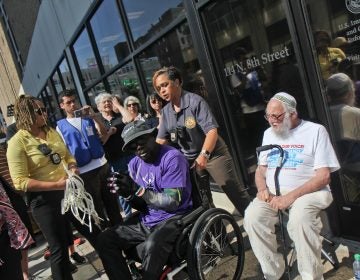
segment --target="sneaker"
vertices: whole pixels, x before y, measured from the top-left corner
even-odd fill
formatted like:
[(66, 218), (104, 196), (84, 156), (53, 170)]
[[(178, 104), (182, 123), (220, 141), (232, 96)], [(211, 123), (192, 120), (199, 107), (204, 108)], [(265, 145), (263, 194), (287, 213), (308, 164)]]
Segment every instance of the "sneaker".
[(48, 260), (50, 258), (51, 254), (49, 247), (45, 247), (47, 248), (44, 250), (43, 256), (45, 260)]
[(75, 246), (78, 246), (84, 243), (85, 243), (85, 239), (81, 238), (75, 238), (73, 241)]
[(80, 255), (76, 252), (74, 252), (70, 257), (73, 262), (74, 263), (78, 264), (82, 264), (86, 263), (86, 258)]
[(74, 264), (70, 262), (69, 265), (70, 270), (72, 274), (77, 272), (78, 270), (77, 266)]

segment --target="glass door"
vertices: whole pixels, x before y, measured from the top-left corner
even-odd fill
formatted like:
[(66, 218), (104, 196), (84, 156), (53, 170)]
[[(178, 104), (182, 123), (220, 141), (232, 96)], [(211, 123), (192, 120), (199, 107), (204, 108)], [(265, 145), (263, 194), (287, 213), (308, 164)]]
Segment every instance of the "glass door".
[(335, 142), (341, 167), (338, 185), (333, 181), (332, 188), (336, 202), (339, 206), (342, 235), (360, 240), (360, 227), (358, 221), (360, 210), (360, 95), (360, 8), (359, 1), (351, 1), (341, 0), (337, 1), (317, 0), (304, 0), (303, 4), (313, 37), (316, 54), (315, 59), (318, 65), (319, 75), (325, 91), (326, 105), (329, 111), (330, 121), (333, 127), (332, 135)]
[(254, 185), (253, 179), (257, 161), (255, 152), (255, 148), (261, 145), (263, 132), (269, 126), (264, 118), (266, 103), (275, 93), (283, 91), (293, 95), (297, 100), (300, 117), (308, 118), (308, 112), (304, 89), (294, 49), (284, 8), (281, 0), (249, 0), (239, 1), (225, 0), (223, 1), (213, 1), (201, 10), (201, 17), (206, 29), (207, 39), (210, 44), (223, 88), (222, 97), (226, 107), (226, 112), (233, 123), (236, 141), (239, 145), (242, 155), (240, 159), (246, 170), (246, 180), (249, 185)]

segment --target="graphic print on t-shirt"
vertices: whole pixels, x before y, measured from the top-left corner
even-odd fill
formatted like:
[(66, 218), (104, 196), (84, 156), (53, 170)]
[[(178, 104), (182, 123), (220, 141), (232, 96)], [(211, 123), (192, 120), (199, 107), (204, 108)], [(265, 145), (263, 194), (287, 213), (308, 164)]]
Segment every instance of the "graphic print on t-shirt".
[(154, 174), (151, 172), (150, 172), (146, 174), (142, 177), (142, 179), (145, 184), (147, 189), (150, 189), (155, 190), (154, 186), (155, 178)]
[[(304, 163), (304, 162), (303, 158), (302, 160), (300, 155), (303, 154), (304, 150), (304, 145), (295, 144), (292, 144), (288, 145), (281, 145), (281, 146), (284, 150), (284, 159), (282, 167), (284, 169), (291, 169), (295, 170), (299, 165)], [(276, 149), (274, 149), (268, 154), (267, 163), (268, 168), (276, 168), (280, 154), (280, 152)]]

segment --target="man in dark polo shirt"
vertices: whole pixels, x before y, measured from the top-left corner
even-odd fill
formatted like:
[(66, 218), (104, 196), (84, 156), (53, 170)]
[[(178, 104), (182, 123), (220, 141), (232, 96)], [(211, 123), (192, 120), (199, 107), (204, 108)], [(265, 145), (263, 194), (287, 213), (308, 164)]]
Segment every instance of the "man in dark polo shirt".
[(236, 173), (233, 160), (223, 139), (219, 136), (217, 131), (218, 125), (205, 100), (200, 96), (182, 89), (182, 78), (180, 72), (174, 67), (164, 67), (157, 71), (153, 77), (153, 85), (158, 94), (165, 100), (169, 102), (163, 109), (157, 138), (157, 142), (164, 145), (168, 139), (179, 146), (182, 152), (189, 161), (191, 166), (195, 165), (198, 170), (206, 170), (214, 180), (223, 190), (239, 212), (243, 215), (246, 208), (250, 202), (250, 197)]

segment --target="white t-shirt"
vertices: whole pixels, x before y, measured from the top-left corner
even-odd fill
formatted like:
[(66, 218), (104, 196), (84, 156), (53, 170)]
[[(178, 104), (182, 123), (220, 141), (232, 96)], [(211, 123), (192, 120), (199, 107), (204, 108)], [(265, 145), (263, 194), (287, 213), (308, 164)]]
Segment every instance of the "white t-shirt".
[(336, 105), (330, 106), (330, 111), (335, 129), (334, 129), (336, 140), (347, 139), (356, 140), (360, 140), (360, 108), (350, 106), (343, 104)]
[[(300, 124), (295, 128), (290, 130), (289, 136), (285, 139), (278, 136), (269, 128), (265, 131), (262, 145), (278, 144), (284, 149), (284, 162), (279, 174), (280, 193), (284, 194), (293, 190), (302, 185), (315, 175), (315, 171), (320, 168), (329, 167), (331, 172), (338, 170), (340, 166), (326, 130), (324, 126), (311, 122), (302, 120)], [(279, 156), (279, 149), (273, 149), (267, 151), (261, 152), (259, 158), (259, 164), (267, 166), (266, 182), (271, 192), (275, 194), (275, 188), (274, 175)], [(323, 190), (330, 190), (328, 184)]]

